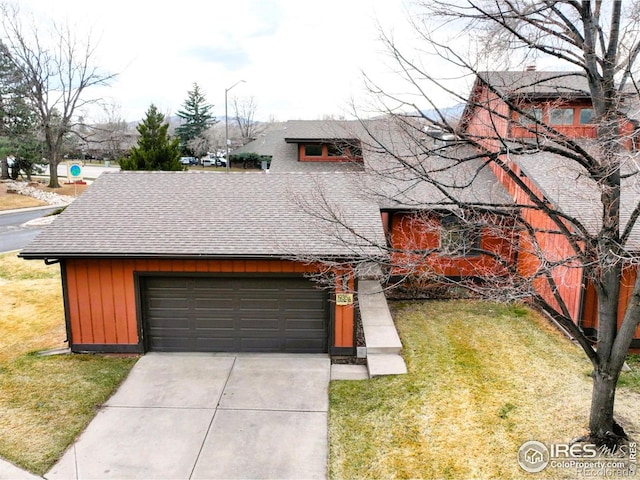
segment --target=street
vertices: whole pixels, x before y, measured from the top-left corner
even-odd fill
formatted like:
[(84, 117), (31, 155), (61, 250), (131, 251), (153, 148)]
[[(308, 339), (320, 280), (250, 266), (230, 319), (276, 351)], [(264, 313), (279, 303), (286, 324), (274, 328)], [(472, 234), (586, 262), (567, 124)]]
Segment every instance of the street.
[(27, 222), (34, 219), (42, 217), (61, 207), (52, 206), (47, 208), (4, 214), (0, 214), (0, 253), (21, 249), (37, 236), (44, 226), (22, 226)]

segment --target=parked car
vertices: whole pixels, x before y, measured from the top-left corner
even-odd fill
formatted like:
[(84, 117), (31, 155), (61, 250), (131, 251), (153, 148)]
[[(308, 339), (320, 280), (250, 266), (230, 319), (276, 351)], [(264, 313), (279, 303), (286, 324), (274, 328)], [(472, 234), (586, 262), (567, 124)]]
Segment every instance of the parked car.
[(226, 166), (226, 159), (213, 153), (209, 153), (207, 156), (202, 159), (201, 160), (202, 165), (205, 166)]
[(197, 159), (194, 157), (181, 157), (180, 159), (180, 163), (184, 165), (197, 165), (198, 163)]

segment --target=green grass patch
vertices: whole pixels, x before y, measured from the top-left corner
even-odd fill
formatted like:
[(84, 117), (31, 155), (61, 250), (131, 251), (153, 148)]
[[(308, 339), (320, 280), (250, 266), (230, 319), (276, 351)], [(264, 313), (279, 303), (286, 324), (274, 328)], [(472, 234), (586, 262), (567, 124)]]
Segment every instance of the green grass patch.
[[(582, 374), (591, 367), (583, 353), (536, 313), (522, 306), (511, 306), (478, 301), (447, 301), (401, 302), (390, 305), (403, 345), (403, 353), (408, 369), (408, 375), (383, 377), (362, 381), (333, 381), (330, 386), (330, 477), (335, 479), (422, 478), (458, 479), (463, 478), (523, 478), (527, 474), (520, 469), (516, 460), (517, 449), (526, 441), (566, 442), (586, 432), (591, 386), (590, 379)], [(621, 400), (625, 418), (639, 424), (636, 397), (627, 405)], [(570, 478), (575, 472), (547, 469), (535, 478)]]
[(95, 415), (97, 407), (106, 400), (125, 377), (135, 362), (136, 357), (127, 357), (92, 355), (68, 355), (44, 357), (33, 353), (40, 350), (64, 347), (65, 334), (59, 265), (46, 265), (42, 262), (18, 259), (14, 254), (0, 255), (0, 295), (3, 300), (3, 313), (0, 317), (0, 418), (0, 456), (36, 474), (44, 474), (55, 462)]
[(1, 364), (0, 391), (0, 456), (39, 475), (46, 473), (97, 413), (97, 408), (107, 399), (126, 376), (137, 358), (118, 358), (95, 355), (68, 355), (44, 357), (31, 354), (27, 354)]
[(622, 372), (619, 379), (618, 384), (619, 387), (625, 388), (640, 394), (640, 354), (634, 354), (627, 357), (627, 365), (631, 368), (631, 372)]

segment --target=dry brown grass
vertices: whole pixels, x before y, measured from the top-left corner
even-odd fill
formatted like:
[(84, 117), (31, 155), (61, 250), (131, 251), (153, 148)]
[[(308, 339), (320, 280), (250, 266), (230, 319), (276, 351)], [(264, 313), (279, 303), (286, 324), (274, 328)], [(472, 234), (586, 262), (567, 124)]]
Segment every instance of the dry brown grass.
[[(400, 304), (393, 315), (402, 339), (409, 373), (403, 376), (380, 378), (362, 382), (332, 382), (330, 390), (330, 475), (335, 479), (352, 478), (485, 478), (518, 479), (528, 475), (519, 468), (516, 459), (517, 449), (527, 440), (538, 440), (546, 443), (567, 442), (586, 432), (591, 386), (589, 375), (590, 365), (581, 352), (536, 314), (525, 309), (481, 302), (458, 301), (454, 302), (421, 302)], [(637, 438), (640, 432), (639, 394), (620, 388), (617, 400), (617, 416), (631, 436)], [(548, 469), (534, 476), (539, 479), (575, 477), (575, 472)]]
[(93, 417), (98, 406), (104, 402), (126, 375), (136, 358), (119, 358), (97, 355), (69, 355), (45, 357), (32, 353), (41, 350), (66, 346), (59, 266), (55, 265), (47, 266), (39, 261), (25, 261), (12, 254), (0, 255), (0, 294), (4, 311), (0, 319), (0, 421), (0, 456), (38, 474), (46, 472)]
[(5, 183), (0, 183), (0, 210), (8, 210), (41, 206), (47, 205), (46, 203), (31, 197), (13, 193), (7, 193), (7, 187)]
[[(41, 206), (47, 205), (46, 202), (24, 195), (12, 193), (7, 193), (7, 184), (0, 182), (0, 211)], [(62, 183), (60, 188), (52, 189), (42, 183), (34, 182), (31, 185), (43, 191), (52, 192), (61, 195), (76, 197), (82, 194), (88, 185), (74, 184), (66, 184)]]
[(3, 299), (3, 314), (0, 318), (0, 329), (3, 333), (0, 337), (0, 362), (39, 349), (63, 347), (65, 338), (64, 319), (59, 271), (59, 265), (47, 266), (41, 261), (27, 261), (20, 259), (14, 254), (8, 254), (0, 257), (0, 293)]

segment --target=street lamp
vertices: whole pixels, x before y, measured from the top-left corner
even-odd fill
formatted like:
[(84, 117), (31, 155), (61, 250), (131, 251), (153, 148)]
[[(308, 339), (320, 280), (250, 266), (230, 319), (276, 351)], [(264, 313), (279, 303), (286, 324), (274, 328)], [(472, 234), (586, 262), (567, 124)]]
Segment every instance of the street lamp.
[(239, 81), (232, 85), (231, 87), (225, 88), (225, 126), (226, 148), (226, 171), (230, 173), (229, 143), (230, 144), (229, 136), (228, 123), (228, 92), (237, 85), (241, 83), (245, 83), (244, 79)]

